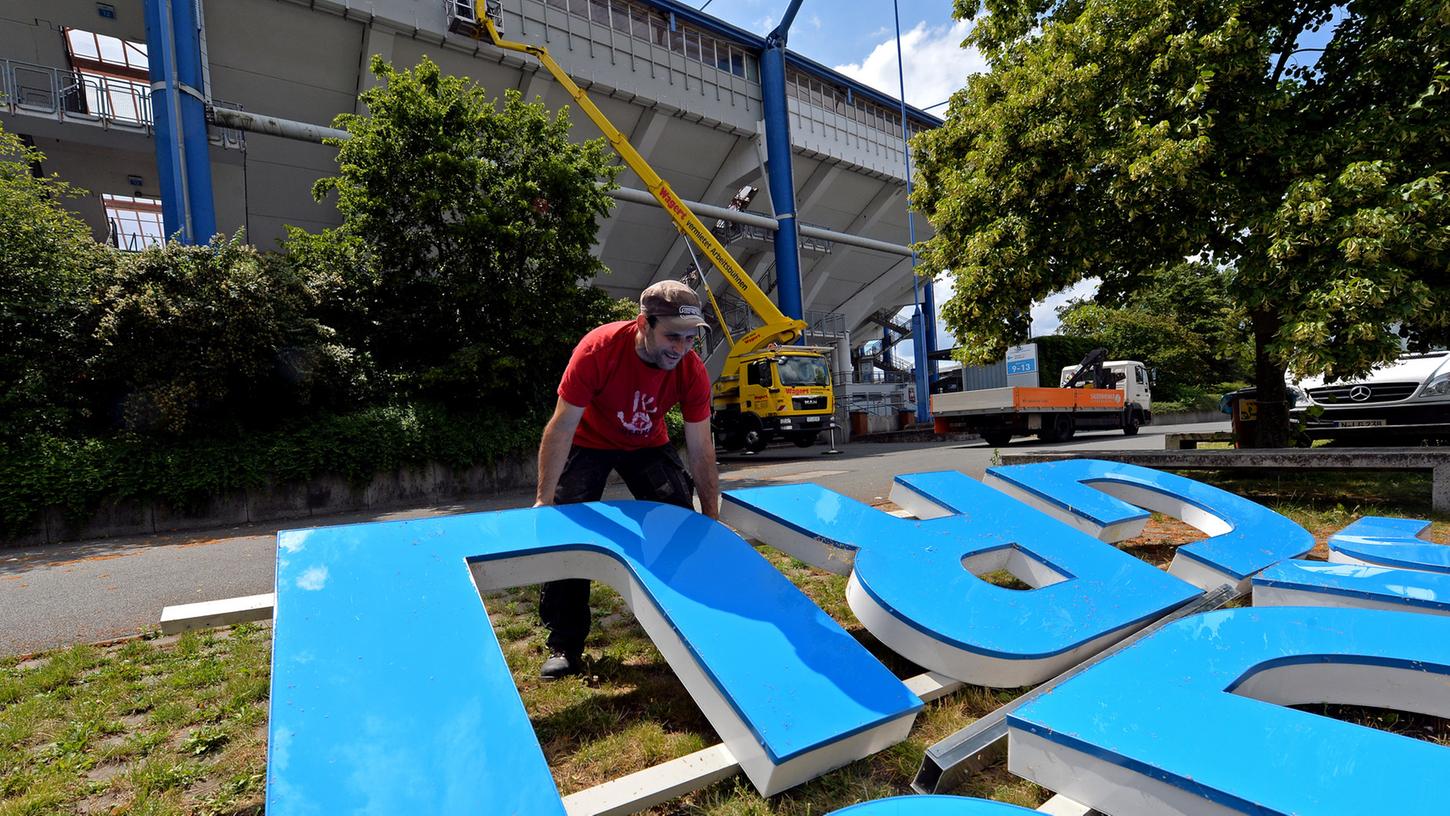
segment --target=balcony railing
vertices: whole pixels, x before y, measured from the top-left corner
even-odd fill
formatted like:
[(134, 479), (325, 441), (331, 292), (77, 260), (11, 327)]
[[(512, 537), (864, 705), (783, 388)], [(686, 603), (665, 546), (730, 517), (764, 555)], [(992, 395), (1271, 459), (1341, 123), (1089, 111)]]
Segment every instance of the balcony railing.
[[(58, 121), (82, 123), (120, 130), (150, 134), (153, 129), (150, 89), (143, 82), (9, 60), (0, 59), (0, 112), (53, 118)], [(245, 149), (244, 133), (233, 129), (212, 127), (209, 131), (209, 140), (214, 144), (232, 149)], [(213, 101), (217, 107), (241, 108), (233, 103)]]

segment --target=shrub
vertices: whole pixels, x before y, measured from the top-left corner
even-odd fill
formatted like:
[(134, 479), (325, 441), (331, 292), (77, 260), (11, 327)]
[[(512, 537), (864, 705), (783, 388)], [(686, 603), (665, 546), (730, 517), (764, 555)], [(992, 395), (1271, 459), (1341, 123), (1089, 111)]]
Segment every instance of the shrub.
[(571, 143), (567, 114), (553, 116), (510, 89), (499, 107), (469, 80), (444, 75), (426, 58), (413, 70), (397, 71), (376, 57), (371, 67), (381, 84), (363, 93), (369, 116), (343, 115), (336, 120), (352, 137), (338, 143), (338, 175), (320, 180), (313, 189), (319, 199), (335, 192), (344, 226), (304, 241), (313, 257), (345, 260), (337, 280), (344, 340), (367, 354), (402, 393), (455, 405), (478, 403), (506, 405), (522, 410), (545, 410), (552, 404), (555, 381), (579, 336), (606, 318), (610, 303), (601, 291), (581, 285), (605, 270), (589, 250), (597, 233), (596, 219), (613, 205), (599, 185), (618, 173), (601, 140)]
[(30, 433), (59, 431), (83, 412), (84, 365), (90, 334), (90, 310), (97, 274), (112, 264), (113, 252), (93, 240), (88, 225), (64, 207), (64, 200), (84, 193), (53, 176), (40, 178), (31, 173), (44, 156), (0, 128), (0, 384), (0, 441)]
[(82, 520), (104, 500), (159, 500), (176, 507), (195, 508), (212, 496), (275, 483), (297, 483), (325, 475), (341, 476), (358, 485), (365, 484), (374, 474), (410, 464), (433, 462), (460, 468), (530, 454), (537, 446), (543, 419), (533, 415), (503, 417), (491, 412), (453, 413), (431, 405), (396, 405), (368, 408), (345, 414), (323, 414), (288, 423), (279, 429), (230, 438), (151, 439), (125, 434), (100, 437), (60, 437), (35, 434), (0, 457), (0, 541), (25, 533), (44, 509), (58, 506), (72, 522)]
[(219, 433), (267, 425), (301, 407), (339, 403), (354, 365), (350, 351), (330, 341), (332, 332), (308, 314), (316, 298), (290, 266), (266, 260), (238, 234), (232, 237), (218, 236), (207, 246), (187, 246), (172, 241), (123, 258), (101, 292), (96, 334), (97, 351), (91, 362), (98, 404), (113, 423), (135, 432), (171, 435)]

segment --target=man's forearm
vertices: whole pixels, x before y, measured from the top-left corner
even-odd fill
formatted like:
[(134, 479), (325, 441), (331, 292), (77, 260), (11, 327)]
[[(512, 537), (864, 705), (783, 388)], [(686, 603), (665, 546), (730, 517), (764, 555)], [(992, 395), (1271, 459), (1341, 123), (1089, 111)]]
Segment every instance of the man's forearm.
[(698, 451), (694, 449), (690, 449), (691, 470), (701, 505), (701, 512), (711, 518), (719, 518), (720, 499), (719, 478), (713, 448), (707, 446), (705, 450)]
[(536, 505), (549, 505), (553, 504), (558, 483), (565, 467), (572, 442), (572, 432), (565, 433), (556, 419), (552, 419), (546, 426), (541, 440), (538, 457), (538, 476), (536, 492)]

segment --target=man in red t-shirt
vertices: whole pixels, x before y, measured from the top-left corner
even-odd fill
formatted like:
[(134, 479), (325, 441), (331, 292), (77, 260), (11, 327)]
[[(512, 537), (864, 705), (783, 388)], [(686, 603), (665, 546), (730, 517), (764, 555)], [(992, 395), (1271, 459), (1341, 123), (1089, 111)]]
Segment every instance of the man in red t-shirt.
[[(706, 326), (696, 292), (678, 281), (664, 281), (648, 287), (640, 296), (640, 315), (634, 320), (606, 324), (589, 332), (576, 347), (560, 383), (555, 411), (544, 431), (538, 456), (538, 483), (535, 506), (599, 501), (611, 471), (617, 471), (636, 499), (663, 502), (694, 509), (693, 492), (698, 487), (701, 513), (718, 519), (720, 494), (710, 423), (710, 382), (704, 365), (691, 346)], [(577, 673), (590, 624), (588, 579), (569, 579), (544, 584), (539, 613), (550, 633), (547, 644), (551, 653), (539, 672), (545, 680)], [(676, 403), (681, 406), (690, 464), (688, 473), (668, 437), (664, 416)]]

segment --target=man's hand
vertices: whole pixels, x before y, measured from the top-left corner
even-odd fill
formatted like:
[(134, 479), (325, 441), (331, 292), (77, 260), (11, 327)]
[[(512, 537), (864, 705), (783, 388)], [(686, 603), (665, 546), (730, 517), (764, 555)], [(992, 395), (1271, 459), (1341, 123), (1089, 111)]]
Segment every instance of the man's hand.
[(697, 422), (686, 422), (684, 426), (684, 434), (688, 450), (691, 474), (694, 480), (698, 494), (702, 513), (713, 519), (719, 519), (720, 496), (718, 472), (709, 420), (704, 420)]

